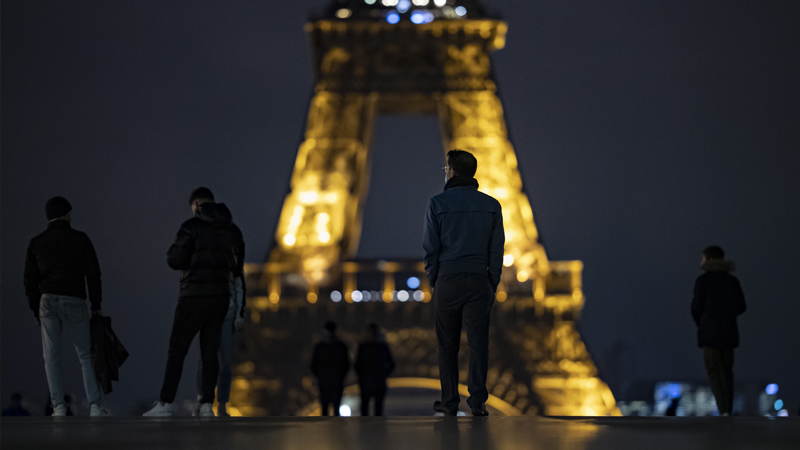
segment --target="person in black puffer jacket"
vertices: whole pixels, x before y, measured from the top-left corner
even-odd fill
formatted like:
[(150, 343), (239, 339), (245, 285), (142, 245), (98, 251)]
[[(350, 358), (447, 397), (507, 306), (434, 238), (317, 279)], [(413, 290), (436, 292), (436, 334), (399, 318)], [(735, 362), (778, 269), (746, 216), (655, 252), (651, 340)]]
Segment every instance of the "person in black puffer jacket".
[(707, 370), (710, 386), (715, 397), (720, 415), (731, 415), (733, 406), (733, 375), (734, 349), (739, 346), (739, 337), (737, 317), (745, 312), (746, 304), (738, 278), (730, 274), (733, 269), (733, 263), (724, 260), (724, 252), (719, 246), (710, 246), (704, 250), (701, 263), (704, 271), (696, 280), (691, 307), (692, 316), (698, 327), (698, 346), (703, 348), (705, 365)]
[(202, 393), (200, 400), (200, 416), (213, 416), (212, 406), (219, 369), (217, 355), (222, 325), (228, 310), (234, 279), (242, 275), (244, 256), (244, 241), (241, 231), (232, 221), (231, 213), (225, 205), (215, 203), (213, 194), (209, 189), (202, 187), (194, 190), (190, 197), (190, 204), (195, 216), (182, 224), (175, 242), (168, 251), (168, 263), (171, 268), (181, 271), (179, 300), (175, 315), (170, 339), (166, 371), (159, 401), (144, 416), (171, 416), (174, 412), (172, 405), (177, 392), (185, 357), (195, 335), (199, 332), (202, 364)]

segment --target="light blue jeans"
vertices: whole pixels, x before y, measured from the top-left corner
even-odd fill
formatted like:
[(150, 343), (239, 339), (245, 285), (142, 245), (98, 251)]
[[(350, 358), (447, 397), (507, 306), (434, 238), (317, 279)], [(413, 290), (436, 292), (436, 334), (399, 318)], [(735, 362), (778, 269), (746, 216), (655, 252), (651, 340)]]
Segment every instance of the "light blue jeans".
[(64, 403), (64, 392), (62, 384), (61, 355), (60, 351), (62, 334), (66, 334), (75, 347), (82, 368), (84, 388), (88, 399), (90, 403), (99, 405), (101, 401), (101, 394), (92, 364), (91, 353), (91, 337), (89, 315), (85, 299), (75, 297), (49, 294), (43, 294), (41, 298), (39, 312), (41, 323), (43, 353), (47, 378), (53, 407)]

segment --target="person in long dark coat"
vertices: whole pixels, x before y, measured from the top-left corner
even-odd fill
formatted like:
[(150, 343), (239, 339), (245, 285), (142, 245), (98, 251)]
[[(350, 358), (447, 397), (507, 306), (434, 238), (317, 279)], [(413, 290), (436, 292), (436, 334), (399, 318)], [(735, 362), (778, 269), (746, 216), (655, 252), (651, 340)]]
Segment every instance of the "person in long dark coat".
[(317, 379), (323, 416), (327, 416), (329, 407), (332, 406), (334, 416), (340, 416), (339, 410), (343, 393), (343, 387), (344, 380), (350, 368), (350, 360), (347, 345), (336, 336), (336, 324), (330, 321), (325, 324), (323, 339), (315, 346), (312, 359), (311, 370)]
[(395, 365), (388, 345), (380, 339), (381, 333), (376, 323), (370, 323), (365, 330), (365, 340), (359, 345), (355, 368), (359, 381), (361, 404), (361, 416), (369, 416), (369, 401), (374, 398), (374, 416), (383, 416), (383, 403), (387, 390), (386, 380), (394, 369)]

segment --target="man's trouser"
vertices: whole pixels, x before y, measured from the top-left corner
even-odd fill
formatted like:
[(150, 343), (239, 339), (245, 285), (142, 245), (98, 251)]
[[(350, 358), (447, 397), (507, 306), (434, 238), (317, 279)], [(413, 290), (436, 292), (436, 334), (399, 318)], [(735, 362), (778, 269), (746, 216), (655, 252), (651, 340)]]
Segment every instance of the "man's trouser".
[(466, 326), (469, 355), (468, 388), (470, 395), (467, 402), (471, 408), (486, 402), (488, 395), (486, 384), (488, 365), (489, 330), (491, 311), (494, 300), (494, 291), (486, 274), (458, 273), (454, 274), (439, 275), (436, 281), (433, 297), (436, 314), (436, 328), (439, 350), (439, 367), (442, 395), (442, 402), (446, 408), (452, 411), (457, 409), (460, 399), (458, 389), (459, 374), (458, 355), (461, 337), (462, 320)]
[(91, 344), (90, 319), (85, 299), (75, 297), (51, 294), (42, 294), (39, 310), (46, 375), (50, 391), (51, 401), (54, 408), (59, 404), (65, 404), (61, 370), (61, 342), (62, 332), (68, 336), (75, 347), (82, 368), (84, 388), (90, 404), (101, 404), (101, 394), (92, 364), (91, 351)]
[(219, 363), (217, 358), (222, 324), (225, 318), (229, 304), (229, 296), (223, 297), (204, 297), (180, 298), (175, 312), (168, 352), (168, 356), (164, 380), (159, 400), (165, 403), (172, 403), (175, 398), (182, 373), (184, 361), (195, 335), (200, 332), (200, 350), (203, 367), (201, 403), (213, 403), (219, 368)]
[(726, 413), (731, 414), (733, 406), (733, 380), (734, 349), (730, 348), (724, 349), (720, 349), (703, 347), (704, 360), (711, 389), (716, 401), (720, 415)]
[(320, 385), (319, 389), (320, 393), (320, 401), (322, 412), (322, 416), (328, 416), (328, 410), (329, 406), (333, 406), (333, 416), (340, 416), (340, 412), (339, 410), (343, 393), (343, 386), (340, 384), (337, 388), (337, 386), (332, 387)]
[[(235, 315), (231, 315), (230, 317), (226, 317), (222, 325), (219, 343), (218, 358), (219, 368), (216, 395), (218, 403), (226, 403), (229, 401), (232, 382), (232, 364), (233, 342), (235, 334)], [(197, 376), (197, 381), (198, 399), (202, 398), (203, 394), (203, 365), (202, 358), (198, 361)]]
[(369, 405), (370, 399), (374, 399), (374, 416), (383, 416), (383, 404), (386, 393), (386, 389), (378, 390), (364, 389), (363, 386), (360, 390), (361, 404), (361, 416), (369, 416)]

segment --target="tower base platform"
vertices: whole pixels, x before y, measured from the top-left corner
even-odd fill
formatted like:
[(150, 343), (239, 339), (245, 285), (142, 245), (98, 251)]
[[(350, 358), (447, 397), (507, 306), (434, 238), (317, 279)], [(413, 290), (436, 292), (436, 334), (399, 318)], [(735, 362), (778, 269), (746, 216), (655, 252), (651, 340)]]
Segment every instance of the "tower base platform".
[(673, 449), (793, 449), (800, 443), (800, 418), (637, 418), (633, 417), (553, 418), (519, 416), (475, 418), (471, 417), (325, 418), (292, 418), (288, 417), (212, 419), (185, 418), (165, 419), (123, 418), (3, 418), (0, 427), (3, 449), (82, 449), (146, 450), (177, 449), (364, 450), (389, 450), (468, 449), (472, 450), (541, 449), (576, 450)]

